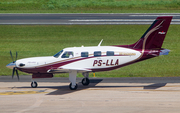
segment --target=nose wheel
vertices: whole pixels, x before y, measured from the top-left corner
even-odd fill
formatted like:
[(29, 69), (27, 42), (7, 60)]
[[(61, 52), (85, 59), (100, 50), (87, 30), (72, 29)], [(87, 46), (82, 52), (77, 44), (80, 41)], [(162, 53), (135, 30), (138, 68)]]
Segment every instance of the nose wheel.
[(31, 83), (31, 87), (34, 88), (36, 88), (38, 85), (36, 81), (32, 81)]

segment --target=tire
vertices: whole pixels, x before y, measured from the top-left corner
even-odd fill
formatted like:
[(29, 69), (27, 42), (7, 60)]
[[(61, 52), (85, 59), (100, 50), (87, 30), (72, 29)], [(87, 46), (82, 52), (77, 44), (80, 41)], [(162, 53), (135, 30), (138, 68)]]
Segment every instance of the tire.
[(72, 82), (71, 84), (70, 82), (69, 87), (71, 90), (76, 90), (78, 86), (76, 83), (76, 85), (73, 89), (71, 86), (72, 86)]
[(82, 84), (85, 86), (88, 86), (90, 82), (91, 81), (87, 78), (83, 78), (82, 80)]
[(31, 84), (32, 89), (33, 88), (36, 88), (38, 85), (36, 81), (33, 81)]

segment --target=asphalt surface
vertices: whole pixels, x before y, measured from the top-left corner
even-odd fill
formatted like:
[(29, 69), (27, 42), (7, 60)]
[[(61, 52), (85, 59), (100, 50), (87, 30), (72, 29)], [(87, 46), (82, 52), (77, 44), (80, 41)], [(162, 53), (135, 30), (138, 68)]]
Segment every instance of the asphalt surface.
[(123, 13), (111, 14), (93, 14), (89, 13), (71, 14), (62, 14), (56, 13), (58, 14), (0, 14), (0, 24), (3, 25), (10, 25), (8, 24), (17, 25), (75, 25), (73, 24), (80, 25), (85, 25), (94, 24), (92, 25), (101, 24), (115, 24), (113, 25), (120, 24), (150, 24), (159, 16), (173, 16), (173, 19), (171, 24), (180, 24), (180, 13), (170, 13), (165, 14), (159, 13), (149, 14), (143, 13), (137, 14), (127, 14)]
[[(180, 77), (130, 77), (114, 78), (102, 78), (96, 77), (98, 78), (91, 77), (93, 78), (90, 78), (91, 83), (101, 82), (102, 83), (180, 83)], [(16, 76), (12, 79), (12, 77), (10, 76), (0, 76), (0, 82), (31, 82), (32, 78), (32, 76), (30, 75), (21, 75), (19, 81), (18, 80)], [(54, 83), (52, 82), (68, 83), (70, 82), (68, 78), (62, 77), (55, 77), (51, 78), (47, 78), (34, 79), (32, 79), (38, 82), (50, 82)], [(77, 82), (81, 82), (82, 78), (77, 78)]]
[(41, 79), (37, 80), (39, 85), (37, 88), (30, 88), (30, 82), (31, 76), (20, 76), (20, 82), (15, 78), (13, 79), (9, 76), (0, 76), (0, 112), (3, 113), (71, 113), (69, 112), (78, 113), (111, 113), (109, 112), (117, 113), (121, 112), (122, 113), (179, 113), (180, 109), (179, 104), (180, 106), (180, 77), (144, 78), (91, 78), (91, 83), (87, 86), (83, 86), (80, 82), (82, 78), (77, 78), (78, 85), (78, 89), (74, 91), (70, 90), (68, 86), (69, 84), (68, 78), (63, 78)]

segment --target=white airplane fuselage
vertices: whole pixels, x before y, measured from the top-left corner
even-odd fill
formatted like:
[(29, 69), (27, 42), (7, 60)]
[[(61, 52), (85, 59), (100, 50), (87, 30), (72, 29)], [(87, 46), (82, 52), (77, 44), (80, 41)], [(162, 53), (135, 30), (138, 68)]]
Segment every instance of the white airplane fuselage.
[[(96, 46), (92, 47), (77, 47), (67, 48), (63, 49), (63, 52), (57, 57), (52, 56), (46, 57), (36, 57), (21, 59), (16, 61), (16, 67), (21, 71), (25, 70), (25, 72), (32, 73), (50, 73), (52, 72), (49, 70), (57, 70), (51, 73), (53, 73), (64, 72), (68, 72), (71, 70), (77, 70), (78, 72), (89, 71), (89, 72), (94, 70), (97, 71), (104, 71), (114, 69), (114, 67), (119, 67), (119, 66), (133, 61), (139, 59), (139, 58), (142, 54), (142, 53), (136, 50), (129, 49), (121, 47), (105, 46)], [(63, 55), (68, 52), (70, 52), (73, 54), (72, 56), (67, 58), (66, 56), (64, 59)], [(21, 64), (25, 64), (23, 66), (19, 65)]]

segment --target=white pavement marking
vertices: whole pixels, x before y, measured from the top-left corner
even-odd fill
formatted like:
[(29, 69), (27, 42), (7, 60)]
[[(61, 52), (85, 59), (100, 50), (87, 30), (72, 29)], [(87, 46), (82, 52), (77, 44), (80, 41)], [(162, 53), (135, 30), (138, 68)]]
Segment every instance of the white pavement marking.
[[(88, 24), (86, 25), (91, 24), (152, 24), (152, 22), (156, 19), (85, 19), (87, 20), (83, 19), (84, 20), (78, 19), (74, 19), (76, 20), (70, 20), (68, 21), (75, 22), (87, 22), (85, 23), (70, 23), (73, 24)], [(180, 19), (172, 19), (171, 25), (172, 24), (180, 24)], [(91, 23), (86, 23), (88, 22), (93, 22)], [(94, 23), (97, 22), (99, 23)]]
[[(108, 21), (114, 22), (118, 21), (129, 22), (142, 22), (153, 21), (156, 19), (89, 19), (85, 20), (78, 19), (74, 20), (70, 20), (68, 21), (82, 22), (102, 22), (107, 21), (110, 22)], [(175, 22), (180, 22), (180, 19), (172, 19), (172, 22), (177, 21)]]
[(145, 17), (152, 16), (150, 17), (154, 16), (156, 17), (159, 16), (171, 16), (175, 17), (180, 16), (180, 14), (147, 14), (149, 15), (145, 14), (140, 14), (138, 15), (130, 15), (128, 16), (139, 17), (143, 17), (147, 16)]
[[(97, 21), (97, 22), (101, 21), (99, 22), (104, 21), (109, 21), (107, 22), (111, 21), (113, 22), (116, 21), (125, 21), (126, 23), (126, 21), (130, 22), (137, 21), (135, 22), (148, 21), (154, 21), (154, 19), (87, 19), (85, 20), (78, 19), (74, 20), (70, 20), (68, 21), (82, 22), (94, 22)], [(179, 20), (180, 22), (180, 19)]]

